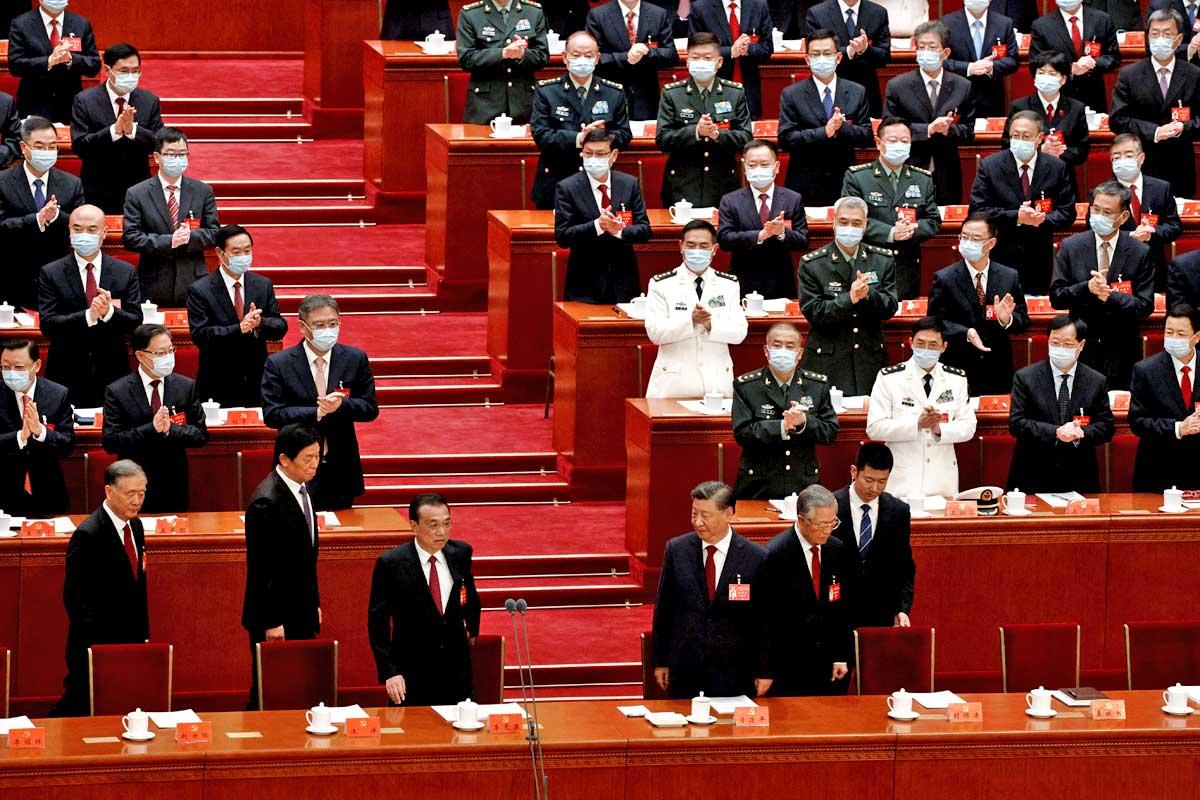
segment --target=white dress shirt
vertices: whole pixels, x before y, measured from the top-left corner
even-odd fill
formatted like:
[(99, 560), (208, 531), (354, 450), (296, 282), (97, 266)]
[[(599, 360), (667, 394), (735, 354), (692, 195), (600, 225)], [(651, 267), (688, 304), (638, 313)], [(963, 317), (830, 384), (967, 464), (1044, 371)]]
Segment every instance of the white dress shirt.
[(150, 375), (139, 365), (138, 372), (139, 376), (143, 384), (148, 404), (151, 404), (151, 400), (153, 393), (152, 381), (159, 381), (159, 391), (160, 401), (165, 406), (165, 379), (155, 377)]
[(1086, 55), (1086, 44), (1087, 40), (1084, 34), (1084, 8), (1082, 5), (1071, 13), (1060, 9), (1060, 13), (1063, 19), (1066, 30), (1069, 38), (1071, 35), (1071, 19), (1076, 17), (1076, 23), (1080, 33), (1081, 40), (1084, 44), (1084, 52), (1080, 56)]
[[(124, 550), (124, 527), (132, 521), (124, 521), (114, 513), (112, 509), (108, 506), (107, 501), (102, 501), (102, 507), (108, 516), (114, 527), (116, 529), (118, 541)], [(137, 549), (136, 539), (134, 537), (134, 548)], [(132, 538), (132, 527), (131, 529), (131, 539)]]
[(319, 357), (324, 358), (325, 364), (325, 373), (327, 381), (326, 392), (331, 391), (333, 387), (329, 385), (329, 378), (331, 374), (331, 363), (332, 349), (323, 354), (318, 354), (311, 346), (307, 340), (305, 340), (304, 347), (312, 377), (315, 385), (317, 377), (316, 360)]
[(1167, 84), (1169, 87), (1176, 64), (1176, 60), (1173, 54), (1168, 63), (1163, 64), (1152, 58), (1150, 58), (1156, 84), (1160, 80), (1162, 68), (1166, 70), (1166, 78)]
[(59, 13), (58, 17), (53, 17), (46, 13), (45, 9), (39, 5), (39, 11), (47, 37), (50, 40), (52, 32), (51, 21), (57, 21), (57, 26), (60, 39), (66, 37), (66, 31), (64, 30), (65, 22), (65, 10)]
[[(732, 539), (733, 528), (729, 527), (721, 540), (713, 544), (716, 548), (716, 552), (712, 554), (715, 572), (715, 582), (713, 588), (714, 592), (721, 580), (723, 568)], [(709, 544), (700, 539), (703, 566), (707, 567), (709, 555), (708, 548)]]
[(243, 302), (243, 313), (246, 309), (245, 296), (246, 283), (244, 275), (237, 277), (233, 276), (222, 267), (218, 267), (218, 271), (224, 282), (231, 303), (236, 311), (236, 304), (234, 300), (234, 283), (240, 283)]
[(1052, 104), (1057, 112), (1062, 110), (1062, 98), (1061, 91), (1053, 97), (1049, 97), (1037, 90), (1038, 97), (1046, 117), (1049, 118), (1049, 108)]
[[(628, 7), (623, 3), (619, 3), (619, 8), (621, 15), (622, 21), (627, 23), (629, 15), (632, 11), (633, 15), (632, 25), (636, 35), (640, 21), (640, 16), (641, 0), (638, 0), (632, 7)], [(662, 42), (658, 44), (662, 47)]]
[[(23, 166), (31, 198), (35, 198), (35, 189), (34, 182), (38, 180), (42, 180), (42, 191), (46, 201), (48, 202), (50, 198), (48, 183), (50, 175), (50, 169), (42, 176), (36, 176), (31, 170), (28, 161), (24, 161)], [(54, 215), (47, 224), (53, 224), (59, 217), (60, 211), (56, 208)], [(45, 228), (39, 218), (38, 223), (40, 231), (44, 232)]]
[(986, 38), (987, 33), (988, 11), (985, 7), (984, 13), (977, 19), (970, 11), (965, 11), (967, 21), (968, 35), (972, 48), (974, 48), (974, 34), (977, 20), (981, 25), (980, 31), (981, 47), (980, 60), (987, 57), (990, 53), (990, 47)]
[[(299, 491), (304, 485), (293, 480), (277, 465), (275, 471), (285, 484), (294, 498), (301, 513), (305, 515), (309, 526), (310, 540), (315, 543), (315, 532), (316, 526), (314, 517), (304, 512), (305, 505), (304, 500)], [(311, 494), (308, 500), (310, 500), (309, 507), (310, 513), (316, 513), (312, 511)]]
[(853, 6), (849, 5), (843, 0), (838, 0), (838, 3), (842, 25), (845, 26), (846, 16), (848, 11), (853, 11), (854, 15), (853, 19), (856, 26), (861, 27), (861, 22), (860, 13), (862, 6), (861, 2), (856, 2)]
[(448, 605), (452, 583), (447, 561), (443, 550), (435, 554), (431, 554), (422, 549), (420, 545), (414, 541), (417, 554), (427, 585), (429, 581), (430, 567), (429, 560), (431, 556), (435, 559), (441, 597), (441, 607), (444, 612)]
[(836, 96), (837, 76), (835, 72), (827, 84), (823, 82), (814, 75), (812, 79), (818, 91), (818, 98), (823, 104), (826, 87), (830, 90), (830, 95), (836, 108)]
[[(106, 80), (104, 84), (115, 116), (121, 116), (116, 103), (117, 98), (122, 98), (128, 108), (129, 102), (129, 95), (120, 95), (113, 90), (112, 83)], [(110, 127), (110, 134), (113, 141), (118, 141), (121, 137), (132, 138), (136, 135), (137, 125), (136, 120), (132, 125), (132, 131), (128, 134), (118, 134), (116, 131), (116, 123), (114, 122)]]
[(1073, 396), (1073, 384), (1078, 366), (1078, 360), (1072, 366), (1070, 370), (1065, 373), (1051, 365), (1054, 382), (1053, 389), (1056, 399), (1062, 382), (1062, 377), (1064, 374), (1068, 376), (1067, 384), (1068, 394)]
[[(1190, 362), (1184, 362), (1172, 355), (1172, 359), (1176, 381), (1176, 386), (1180, 388), (1180, 392), (1182, 392), (1181, 384), (1183, 375), (1182, 370), (1184, 366), (1189, 367), (1188, 377), (1193, 389), (1193, 394), (1195, 390), (1197, 379), (1196, 373), (1197, 361), (1194, 350)], [(1177, 439), (1181, 439), (1180, 431), (1181, 421), (1176, 421), (1174, 427), (1175, 435)], [(1187, 410), (1190, 416), (1191, 409)]]
[[(852, 483), (849, 489), (849, 504), (854, 535), (857, 547), (861, 549), (860, 533), (863, 513), (862, 506), (864, 502), (857, 494)], [(879, 500), (877, 498), (868, 504), (868, 514), (871, 523), (872, 541), (876, 538), (878, 530), (879, 510)]]
[(1033, 158), (1026, 163), (1021, 162), (1015, 155), (1013, 156), (1017, 171), (1018, 180), (1020, 179), (1022, 167), (1027, 165), (1029, 169), (1029, 177), (1031, 185), (1031, 193), (1032, 191), (1032, 184), (1034, 177), (1038, 156), (1038, 152), (1035, 148), (1035, 152)]
[[(98, 289), (100, 285), (102, 262), (101, 250), (97, 252), (90, 261), (80, 256), (77, 251), (72, 251), (75, 257), (79, 274), (81, 287), (86, 298), (87, 274), (87, 265), (92, 263), (95, 282)], [(85, 321), (88, 327), (93, 327), (100, 321), (107, 322), (111, 320), (115, 312), (116, 306), (110, 303), (109, 309), (103, 317), (98, 320), (93, 317), (90, 307), (85, 310)]]
[[(1134, 181), (1128, 182), (1117, 180), (1121, 185), (1133, 192), (1135, 192), (1140, 206), (1144, 199), (1144, 183), (1143, 176), (1140, 171), (1137, 177)], [(1135, 225), (1140, 224), (1140, 220), (1134, 220)]]
[[(20, 393), (16, 393), (17, 411), (23, 415), (24, 411), (24, 397), (28, 396), (32, 402), (36, 403), (36, 386), (37, 380), (36, 376), (27, 388), (25, 392)], [(24, 449), (27, 445), (28, 439), (24, 437), (22, 430), (17, 430), (17, 440), (19, 449)], [(35, 441), (41, 442), (45, 442), (47, 433), (47, 428), (43, 422), (42, 431), (39, 436), (33, 437)]]

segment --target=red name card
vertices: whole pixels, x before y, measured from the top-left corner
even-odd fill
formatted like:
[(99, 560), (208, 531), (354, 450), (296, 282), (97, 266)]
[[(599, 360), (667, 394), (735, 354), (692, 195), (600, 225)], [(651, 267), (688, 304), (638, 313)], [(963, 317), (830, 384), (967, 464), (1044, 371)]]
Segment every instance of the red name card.
[(979, 397), (979, 410), (984, 411), (992, 410), (997, 411), (1006, 411), (1010, 409), (1010, 395), (984, 395)]
[(45, 747), (45, 729), (40, 727), (20, 729), (11, 730), (8, 735), (8, 747), (11, 749), (39, 749)]
[(1031, 204), (1034, 210), (1043, 213), (1050, 213), (1053, 209), (1052, 199), (1043, 197), (1043, 198), (1034, 199)]
[(769, 727), (769, 709), (765, 707), (760, 706), (756, 707), (738, 707), (735, 709), (734, 720), (735, 727)]
[(1200, 201), (1192, 201), (1191, 200), (1183, 202), (1183, 209), (1180, 215), (1182, 216), (1189, 217), (1200, 216)]
[(82, 51), (82, 46), (81, 39), (77, 36), (68, 36), (61, 39), (61, 41), (65, 46), (67, 51), (73, 53), (78, 53)]
[(986, 120), (986, 130), (989, 132), (1003, 132), (1007, 119), (1006, 117), (988, 117)]
[(1017, 33), (1019, 48), (1027, 50), (1030, 46), (1032, 34), (1030, 33)]
[(730, 583), (728, 586), (728, 600), (731, 602), (745, 602), (751, 600), (751, 588), (750, 584), (739, 583)]
[(186, 310), (180, 309), (176, 310), (163, 311), (164, 319), (164, 325), (167, 327), (188, 327), (188, 315)]
[(965, 220), (967, 215), (968, 209), (968, 205), (948, 205), (943, 207), (943, 217), (944, 221), (958, 221)]
[(185, 516), (176, 516), (173, 520), (164, 518), (160, 518), (156, 523), (155, 534), (167, 534), (190, 533), (190, 520)]
[(1186, 122), (1190, 121), (1190, 115), (1191, 111), (1189, 107), (1179, 106), (1171, 108), (1171, 121)]
[(753, 122), (752, 128), (755, 138), (774, 137), (778, 135), (778, 120), (759, 120)]
[(7, 55), (8, 51), (8, 44), (9, 44), (7, 39), (2, 39), (4, 40), (0, 40), (0, 54)]
[(1127, 411), (1129, 408), (1131, 394), (1123, 392), (1122, 393), (1115, 395), (1111, 404), (1111, 409), (1114, 411), (1123, 410)]
[(1090, 707), (1092, 719), (1100, 720), (1104, 719), (1117, 720), (1122, 720), (1126, 719), (1125, 700), (1118, 700), (1104, 699), (1102, 700), (1093, 700)]
[(643, 134), (643, 138), (654, 138), (656, 135), (656, 131), (657, 125), (656, 121), (650, 121), (645, 124)]
[(900, 316), (925, 316), (928, 311), (928, 298), (917, 298), (915, 299), (901, 301), (899, 312)]
[(788, 316), (799, 316), (801, 313), (799, 301), (788, 301), (785, 307), (785, 314)]
[(964, 703), (952, 703), (948, 705), (948, 720), (952, 722), (958, 722), (981, 723), (983, 720), (983, 711), (981, 702), (968, 702)]
[(1136, 46), (1141, 47), (1145, 46), (1145, 33), (1142, 31), (1125, 31), (1124, 44), (1126, 46)]
[(54, 534), (54, 527), (52, 522), (45, 520), (25, 520), (22, 524), (20, 531), (20, 536), (28, 538), (37, 538), (52, 537)]
[(262, 424), (260, 413), (256, 410), (241, 410), (237, 411), (228, 411), (226, 419), (225, 425), (258, 425)]
[(903, 221), (911, 224), (915, 224), (917, 220), (917, 209), (910, 207), (899, 207), (896, 209), (897, 217), (897, 221)]
[(1065, 512), (1070, 515), (1098, 515), (1100, 512), (1100, 506), (1098, 498), (1087, 498), (1083, 499), (1070, 501)]
[(56, 126), (56, 138), (59, 143), (67, 143), (71, 142), (71, 135), (70, 128), (66, 126)]
[(106, 224), (107, 228), (110, 233), (119, 232), (123, 231), (123, 215), (106, 215)]
[(208, 721), (196, 723), (179, 723), (175, 729), (175, 741), (180, 744), (201, 744), (212, 743), (212, 723)]
[(364, 738), (379, 737), (381, 734), (381, 723), (379, 717), (362, 718), (348, 719), (345, 724), (345, 735), (349, 738)]
[(488, 716), (488, 727), (489, 733), (498, 734), (504, 734), (521, 732), (524, 728), (524, 720), (519, 714), (492, 714)]
[(949, 518), (974, 517), (978, 516), (978, 504), (974, 501), (948, 501), (946, 507), (945, 516)]

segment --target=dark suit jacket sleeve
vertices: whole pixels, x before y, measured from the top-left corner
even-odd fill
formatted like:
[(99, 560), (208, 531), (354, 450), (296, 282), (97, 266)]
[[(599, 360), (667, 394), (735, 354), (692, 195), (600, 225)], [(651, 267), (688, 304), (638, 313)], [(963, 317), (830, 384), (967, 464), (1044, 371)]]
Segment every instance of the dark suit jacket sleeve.
[(214, 194), (210, 186), (205, 183), (200, 183), (203, 193), (201, 219), (201, 224), (200, 228), (193, 230), (186, 246), (189, 251), (202, 252), (206, 249), (215, 245), (216, 233), (220, 226)]
[(265, 279), (267, 288), (267, 298), (262, 309), (261, 322), (259, 330), (261, 335), (268, 341), (281, 341), (288, 331), (288, 324), (281, 313), (273, 285), (270, 279)]
[(1176, 304), (1189, 302), (1189, 288), (1184, 269), (1180, 266), (1176, 260), (1172, 260), (1167, 268), (1166, 283), (1166, 302), (1168, 309)]
[(635, 181), (632, 185), (632, 191), (628, 210), (632, 213), (632, 223), (624, 228), (621, 234), (621, 240), (631, 244), (646, 242), (650, 239), (652, 232), (642, 192), (639, 184)]
[(202, 447), (207, 443), (209, 436), (205, 421), (205, 417), (196, 385), (193, 381), (190, 385), (184, 408), (174, 408), (175, 413), (184, 412), (187, 421), (183, 424), (171, 423), (166, 437), (170, 440), (189, 448)]
[(916, 242), (923, 242), (935, 236), (940, 232), (941, 224), (941, 219), (937, 200), (935, 192), (930, 192), (923, 198), (921, 213), (918, 213), (917, 228), (912, 237)]
[(379, 416), (379, 410), (376, 400), (375, 383), (368, 359), (365, 354), (358, 354), (356, 367), (351, 379), (350, 396), (343, 399), (341, 409), (335, 413), (340, 414), (344, 413), (349, 415), (354, 422), (371, 422)]
[(79, 629), (82, 641), (89, 642), (94, 638), (90, 632), (95, 623), (98, 595), (105, 590), (95, 566), (98, 554), (94, 552), (95, 533), (87, 530), (81, 533), (78, 529), (67, 546), (63, 595), (64, 605), (73, 628)]
[(85, 92), (75, 96), (73, 103), (71, 124), (72, 150), (81, 158), (89, 158), (100, 156), (106, 149), (115, 143), (112, 138), (109, 126), (94, 118), (88, 105), (89, 95)]
[(1110, 127), (1115, 133), (1130, 132), (1135, 133), (1144, 141), (1153, 141), (1159, 125), (1156, 121), (1138, 118), (1135, 114), (1140, 110), (1135, 102), (1136, 87), (1134, 83), (1133, 66), (1119, 73), (1112, 95), (1112, 105), (1110, 119)]
[(655, 603), (652, 627), (653, 651), (653, 662), (650, 666), (654, 668), (669, 666), (675, 610), (678, 588), (675, 581), (675, 548), (668, 542), (665, 551)]
[(53, 415), (46, 414), (44, 408), (39, 407), (39, 411), (54, 428), (46, 427), (45, 442), (38, 442), (32, 439), (27, 443), (28, 447), (51, 449), (57, 457), (64, 458), (70, 455), (75, 445), (74, 421), (72, 407), (65, 397)]
[(278, 362), (273, 358), (268, 358), (264, 367), (262, 386), (262, 398), (265, 423), (270, 427), (278, 429), (290, 423), (297, 422), (313, 425), (317, 423), (317, 406), (315, 402), (310, 406), (285, 406), (285, 391), (284, 378), (280, 373)]
[(928, 302), (928, 313), (944, 324), (946, 340), (957, 340), (965, 337), (969, 328), (947, 317), (950, 307), (948, 298), (954, 294), (952, 289), (939, 271), (934, 275)]
[(0, 167), (21, 158), (20, 145), (20, 121), (17, 114), (15, 101), (9, 100), (7, 108), (7, 112), (0, 123), (3, 133), (3, 143), (0, 147)]
[(155, 233), (148, 229), (146, 217), (149, 212), (152, 201), (144, 187), (133, 187), (127, 192), (123, 215), (123, 227), (122, 238), (124, 246), (128, 249), (142, 254), (168, 256), (174, 251), (171, 245), (172, 235), (168, 233)]
[(115, 454), (124, 449), (140, 446), (153, 439), (163, 437), (154, 428), (151, 421), (136, 427), (131, 427), (125, 407), (114, 388), (123, 384), (119, 381), (105, 388), (103, 416), (102, 445), (107, 452)]
[(1089, 291), (1089, 280), (1078, 281), (1071, 265), (1076, 247), (1074, 242), (1068, 244), (1063, 242), (1056, 251), (1050, 290), (1051, 305), (1057, 309), (1065, 309), (1088, 302), (1089, 298), (1096, 297)]
[(153, 148), (156, 132), (163, 127), (161, 115), (159, 98), (151, 96), (145, 121), (137, 124), (133, 139), (146, 148)]
[(465, 565), (460, 574), (464, 582), (464, 586), (467, 590), (467, 604), (463, 611), (468, 636), (472, 639), (478, 637), (480, 629), (481, 611), (481, 602), (478, 594), (472, 569), (473, 550), (470, 545), (463, 543), (465, 550), (462, 560)]
[(112, 317), (107, 324), (113, 325), (125, 332), (130, 333), (144, 322), (140, 306), (142, 299), (138, 275), (136, 271), (131, 271), (129, 275), (129, 281), (126, 287), (124, 300), (121, 308), (116, 309)]
[(577, 208), (566, 181), (560, 181), (555, 188), (555, 240), (559, 247), (570, 249), (596, 241), (600, 237), (596, 232), (595, 219), (580, 221), (582, 217), (577, 213)]
[[(1119, 46), (1116, 34), (1116, 27), (1110, 18), (1105, 20), (1102, 29), (1096, 33), (1096, 40), (1100, 42), (1102, 47), (1101, 55), (1096, 60), (1096, 72), (1107, 72), (1118, 68), (1120, 64), (1120, 55)], [(1186, 23), (1186, 16), (1184, 22)]]
[[(530, 123), (531, 134), (540, 152), (560, 157), (577, 153), (580, 149), (575, 145), (580, 131), (567, 128), (554, 128), (553, 123), (551, 103), (546, 92), (539, 90), (534, 92)], [(619, 149), (614, 142), (613, 149)]]
[(1044, 444), (1054, 444), (1057, 440), (1057, 425), (1030, 417), (1028, 411), (1034, 408), (1030, 387), (1026, 385), (1024, 376), (1019, 372), (1014, 375), (1012, 388), (1009, 426), (1010, 432), (1017, 439), (1029, 439)]
[(1154, 309), (1154, 269), (1151, 259), (1151, 254), (1148, 248), (1142, 248), (1131, 268), (1123, 273), (1123, 278), (1131, 281), (1133, 291), (1129, 293), (1112, 292), (1105, 305), (1110, 308), (1115, 308), (1119, 316), (1129, 322), (1148, 317)]
[(992, 175), (992, 168), (996, 165), (987, 163), (986, 159), (981, 165), (971, 189), (969, 209), (972, 213), (978, 211), (987, 214), (990, 218), (1004, 220), (1015, 224), (1018, 215), (1017, 208), (1007, 208), (997, 204), (999, 195), (995, 186), (997, 176)]
[[(878, 6), (883, 15), (877, 22), (873, 31), (867, 31), (870, 43), (867, 49), (853, 60), (862, 62), (876, 68), (884, 66), (889, 63), (891, 53), (890, 46), (891, 39), (889, 22), (886, 10), (882, 6)], [(860, 29), (867, 30), (862, 24), (860, 18)], [(843, 58), (849, 58), (844, 52)]]
[(1070, 137), (1065, 139), (1066, 149), (1060, 157), (1071, 169), (1086, 162), (1090, 149), (1090, 132), (1083, 117), (1080, 117), (1079, 122), (1072, 129)]
[(41, 53), (39, 48), (35, 48), (28, 34), (28, 29), (22, 25), (13, 24), (10, 28), (9, 35), (8, 68), (14, 76), (21, 78), (48, 72), (49, 53)]
[[(1182, 223), (1178, 212), (1174, 194), (1168, 186), (1166, 197), (1160, 209), (1153, 209), (1159, 215), (1159, 221), (1149, 243), (1159, 246), (1164, 246), (1168, 243), (1179, 239), (1182, 233)], [(1135, 225), (1139, 222), (1135, 220)]]
[(400, 673), (398, 666), (391, 661), (391, 642), (393, 635), (392, 627), (394, 619), (390, 611), (390, 599), (393, 589), (395, 567), (386, 560), (384, 555), (377, 559), (374, 569), (371, 584), (368, 608), (368, 634), (377, 669), (378, 680), (382, 683)]
[(612, 134), (614, 138), (611, 145), (612, 149), (626, 150), (632, 139), (632, 133), (629, 122), (627, 98), (623, 90), (618, 95), (618, 100), (613, 109), (612, 120), (606, 124), (606, 130)]
[[(1008, 335), (1013, 335), (1023, 332), (1028, 328), (1029, 320), (1027, 305), (1023, 289), (1020, 283), (1019, 277), (1015, 277), (1009, 293), (1013, 296), (1014, 306), (1011, 324), (1006, 330)], [(993, 320), (991, 324), (999, 326), (999, 321)]]
[(852, 144), (859, 147), (868, 147), (872, 145), (874, 136), (869, 108), (865, 92), (860, 91), (855, 94), (856, 101), (852, 107), (842, 109), (846, 119), (841, 130), (841, 135), (849, 139)]
[(1133, 368), (1133, 377), (1129, 385), (1129, 429), (1140, 439), (1162, 442), (1176, 442), (1175, 426), (1178, 421), (1175, 417), (1165, 417), (1153, 416), (1161, 405), (1155, 401), (1158, 392), (1146, 371), (1144, 362)]
[(1016, 72), (1019, 66), (1019, 51), (1018, 40), (1014, 29), (1011, 25), (1005, 32), (1004, 40), (1007, 50), (1005, 58), (993, 60), (993, 78), (1002, 78)]
[(245, 514), (247, 577), (247, 604), (256, 611), (256, 618), (247, 622), (255, 629), (270, 629), (282, 624), (284, 615), (276, 588), (275, 567), (278, 561), (277, 554), (271, 552), (270, 541), (279, 526), (279, 521), (273, 504), (268, 498), (260, 497), (252, 501)]
[(818, 141), (822, 141), (827, 138), (824, 126), (809, 128), (802, 128), (798, 110), (796, 106), (797, 100), (793, 99), (793, 95), (790, 93), (782, 98), (780, 105), (778, 133), (779, 143), (782, 149), (786, 151), (793, 151), (803, 145)]
[(729, 193), (721, 198), (719, 210), (718, 242), (722, 250), (748, 250), (759, 244), (758, 235), (762, 229), (757, 218), (753, 221), (756, 226), (752, 229), (744, 227), (745, 221), (740, 218), (736, 210), (736, 202), (739, 189)]
[(914, 599), (916, 566), (911, 547), (911, 516), (907, 509), (897, 511), (896, 517), (898, 546), (896, 555), (898, 563), (896, 565), (899, 581), (899, 610), (910, 615)]
[(1091, 405), (1087, 410), (1090, 421), (1088, 425), (1083, 426), (1084, 437), (1082, 442), (1089, 445), (1096, 446), (1103, 444), (1112, 440), (1115, 429), (1115, 423), (1109, 400), (1108, 392), (1107, 379), (1102, 377), (1101, 382)]
[[(60, 294), (50, 270), (40, 270), (38, 276), (38, 306), (41, 330), (49, 336), (55, 338), (71, 333), (80, 334), (87, 330), (86, 317), (86, 310), (70, 311), (65, 306), (64, 299)], [(120, 311), (115, 310), (114, 319)]]
[(757, 443), (771, 445), (780, 445), (783, 441), (781, 435), (783, 419), (767, 420), (754, 417), (752, 405), (747, 402), (742, 394), (742, 383), (735, 381), (733, 388), (732, 423), (735, 440), (743, 447), (750, 443)]
[(189, 286), (187, 297), (188, 320), (191, 336), (197, 347), (205, 347), (218, 340), (242, 336), (240, 325), (220, 325), (209, 322), (210, 308), (209, 297), (206, 291), (208, 281), (203, 279)]
[(1060, 161), (1062, 165), (1062, 176), (1051, 185), (1054, 192), (1053, 203), (1053, 210), (1047, 214), (1045, 224), (1053, 230), (1063, 231), (1069, 229), (1074, 223), (1077, 217), (1077, 211), (1075, 205), (1075, 195), (1072, 183), (1066, 173), (1067, 167)]

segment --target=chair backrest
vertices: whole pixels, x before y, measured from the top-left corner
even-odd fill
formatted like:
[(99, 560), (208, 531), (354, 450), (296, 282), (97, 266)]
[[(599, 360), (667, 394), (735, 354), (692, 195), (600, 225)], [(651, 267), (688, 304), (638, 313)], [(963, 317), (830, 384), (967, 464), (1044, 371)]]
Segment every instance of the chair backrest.
[(1156, 621), (1152, 622), (1130, 622), (1125, 625), (1127, 681), (1129, 689), (1160, 689), (1178, 682), (1187, 685), (1200, 685), (1200, 621)]
[(0, 649), (0, 715), (5, 718), (9, 717), (10, 683), (11, 685), (11, 651), (6, 648)]
[(1002, 625), (999, 629), (1003, 692), (1025, 692), (1041, 686), (1051, 689), (1075, 687), (1079, 686), (1081, 634), (1080, 626), (1075, 623), (1041, 623), (1033, 624)]
[(147, 711), (171, 711), (173, 672), (173, 646), (165, 643), (94, 645), (88, 649), (90, 709), (91, 716), (123, 715), (137, 708)]
[(274, 466), (274, 449), (250, 449), (239, 451), (239, 507), (244, 508), (257, 487), (268, 475)]
[(117, 460), (116, 455), (107, 453), (101, 450), (91, 450), (83, 453), (84, 469), (84, 489), (83, 508), (95, 508), (105, 499), (103, 476), (106, 468)]
[(653, 638), (651, 632), (643, 632), (640, 637), (641, 645), (641, 658), (643, 693), (644, 699), (650, 700), (665, 699), (669, 696), (659, 685), (654, 676), (654, 661)]
[(856, 664), (856, 685), (859, 694), (890, 694), (902, 688), (912, 692), (934, 692), (934, 670), (935, 632), (932, 627), (867, 627), (857, 629), (854, 633)]
[(497, 704), (503, 702), (504, 676), (505, 638), (498, 635), (479, 635), (472, 646), (471, 658), (472, 669), (473, 699), (479, 704)]
[(330, 706), (337, 706), (338, 644), (337, 640), (283, 640), (257, 643), (256, 648), (256, 662), (260, 710), (307, 709), (320, 703)]

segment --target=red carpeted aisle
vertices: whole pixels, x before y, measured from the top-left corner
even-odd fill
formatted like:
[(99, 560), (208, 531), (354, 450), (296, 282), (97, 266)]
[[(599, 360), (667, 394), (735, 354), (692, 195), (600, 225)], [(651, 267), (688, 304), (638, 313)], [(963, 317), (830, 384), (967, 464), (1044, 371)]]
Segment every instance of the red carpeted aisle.
[(299, 98), (302, 94), (303, 78), (303, 61), (299, 59), (156, 59), (148, 56), (143, 63), (143, 75), (140, 85), (164, 99), (177, 98), (218, 98), (273, 97)]

